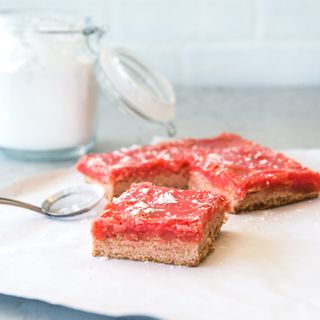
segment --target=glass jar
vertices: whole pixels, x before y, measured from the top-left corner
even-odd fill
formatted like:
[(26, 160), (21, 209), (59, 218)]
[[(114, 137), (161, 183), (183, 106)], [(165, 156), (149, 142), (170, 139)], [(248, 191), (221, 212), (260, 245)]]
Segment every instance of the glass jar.
[(97, 84), (97, 78), (106, 94), (111, 94), (122, 107), (139, 116), (149, 120), (166, 123), (169, 128), (174, 114), (174, 92), (167, 80), (148, 69), (128, 51), (123, 49), (112, 49), (105, 47), (101, 49), (99, 41), (105, 33), (104, 29), (94, 26), (89, 18), (83, 18), (62, 15), (36, 16), (17, 13), (1, 13), (0, 18), (0, 38), (1, 44), (0, 61), (0, 149), (4, 154), (26, 159), (63, 159), (80, 156), (94, 145)]

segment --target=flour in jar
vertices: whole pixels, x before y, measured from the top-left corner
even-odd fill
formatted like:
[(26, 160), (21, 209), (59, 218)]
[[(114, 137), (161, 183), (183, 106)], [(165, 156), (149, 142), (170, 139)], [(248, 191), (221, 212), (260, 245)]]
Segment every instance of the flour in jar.
[(21, 30), (9, 30), (0, 23), (0, 37), (1, 41), (0, 66), (0, 147), (22, 150), (33, 150), (38, 151), (70, 148), (89, 143), (94, 135), (96, 100), (96, 84), (94, 72), (94, 64), (95, 58), (88, 49), (85, 36), (80, 33), (39, 33)]

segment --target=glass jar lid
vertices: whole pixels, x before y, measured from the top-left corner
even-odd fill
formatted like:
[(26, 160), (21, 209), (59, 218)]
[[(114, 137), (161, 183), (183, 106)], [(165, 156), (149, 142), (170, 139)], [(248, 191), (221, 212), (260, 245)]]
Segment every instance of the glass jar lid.
[(172, 121), (175, 115), (175, 102), (176, 102), (174, 90), (169, 81), (163, 76), (157, 73), (148, 67), (131, 53), (128, 49), (122, 48), (117, 48), (113, 49), (106, 47), (101, 49), (99, 56), (99, 66), (98, 71), (100, 83), (104, 89), (116, 99), (125, 110), (147, 120), (165, 123)]

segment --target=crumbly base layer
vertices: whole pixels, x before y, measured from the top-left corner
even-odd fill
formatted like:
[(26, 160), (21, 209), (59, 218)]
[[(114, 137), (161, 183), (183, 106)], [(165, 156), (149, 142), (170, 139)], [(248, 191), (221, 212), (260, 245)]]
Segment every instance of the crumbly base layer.
[(102, 240), (93, 239), (93, 256), (103, 256), (111, 258), (126, 259), (142, 261), (147, 261), (158, 262), (168, 264), (191, 266), (197, 266), (208, 254), (214, 250), (214, 244), (222, 225), (225, 220), (225, 214), (220, 212), (208, 225), (204, 232), (204, 236), (200, 242), (189, 242), (176, 239), (177, 240), (166, 240), (155, 238), (144, 240), (129, 240), (122, 237), (110, 238)]
[(159, 186), (168, 187), (172, 187), (178, 189), (188, 189), (189, 171), (185, 168), (176, 173), (169, 172), (164, 170), (158, 174), (154, 176), (131, 177), (130, 179), (126, 179), (116, 180), (115, 182), (102, 184), (100, 182), (93, 179), (86, 175), (86, 181), (90, 183), (95, 183), (99, 184), (103, 186), (105, 190), (106, 197), (111, 201), (113, 197), (117, 197), (119, 196), (130, 187), (132, 183), (146, 182), (150, 182), (155, 185)]
[(301, 193), (286, 191), (261, 191), (249, 193), (241, 203), (234, 208), (234, 213), (239, 213), (245, 211), (250, 211), (268, 209), (272, 208), (286, 205), (306, 200), (318, 197), (320, 195), (316, 192), (305, 193)]

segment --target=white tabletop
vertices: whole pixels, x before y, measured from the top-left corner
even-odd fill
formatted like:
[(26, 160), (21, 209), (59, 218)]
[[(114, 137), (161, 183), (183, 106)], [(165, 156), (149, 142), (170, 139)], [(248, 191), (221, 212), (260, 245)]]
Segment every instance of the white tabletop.
[[(320, 132), (319, 128), (320, 112), (320, 89), (197, 89), (179, 88), (177, 92), (177, 119), (176, 123), (179, 137), (185, 137), (192, 136), (196, 137), (213, 136), (223, 131), (229, 131), (238, 133), (265, 145), (278, 149), (291, 148), (320, 148)], [(165, 136), (165, 130), (160, 126), (147, 123), (143, 121), (121, 113), (102, 98), (99, 103), (98, 124), (97, 136), (98, 142), (94, 151), (109, 151), (124, 146), (147, 143), (155, 136)], [(100, 316), (49, 304), (43, 302), (3, 295), (0, 295), (0, 319), (88, 319), (111, 319), (110, 317)], [(11, 183), (24, 177), (53, 169), (72, 166), (75, 161), (53, 162), (25, 162), (6, 158), (0, 155), (0, 187)]]

